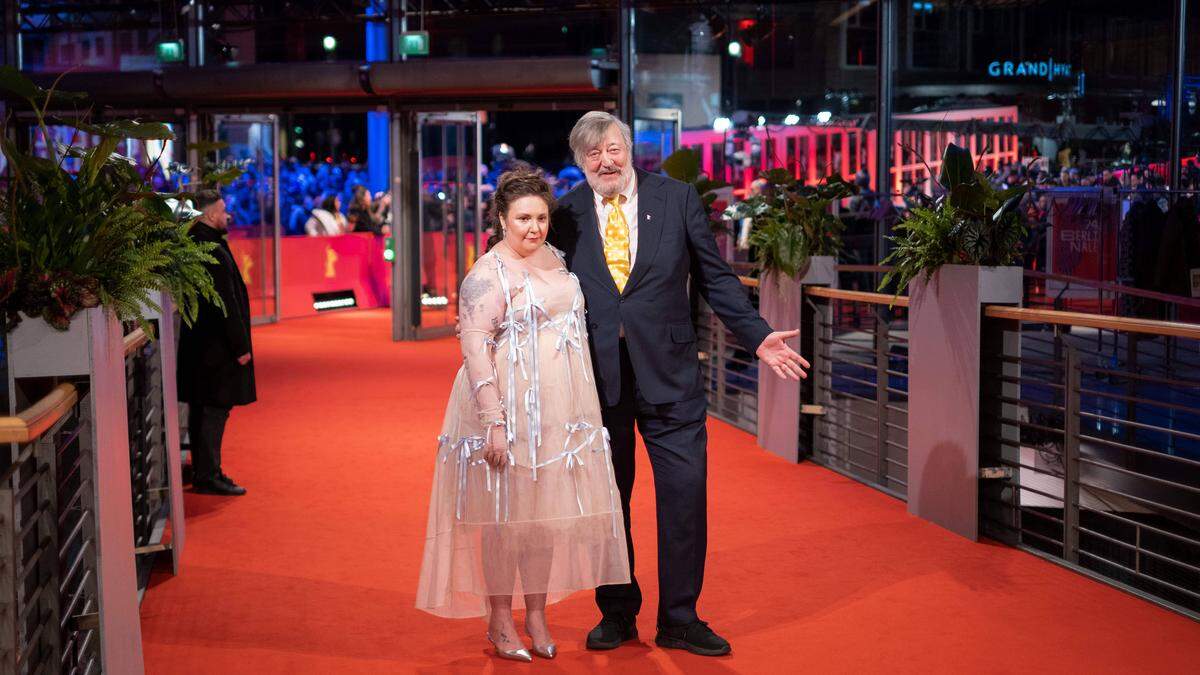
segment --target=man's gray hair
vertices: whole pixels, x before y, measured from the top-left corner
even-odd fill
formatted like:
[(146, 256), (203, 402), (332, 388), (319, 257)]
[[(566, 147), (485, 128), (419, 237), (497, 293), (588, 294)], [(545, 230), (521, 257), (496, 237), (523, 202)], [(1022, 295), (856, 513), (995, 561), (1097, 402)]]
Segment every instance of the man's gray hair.
[(569, 146), (573, 154), (576, 164), (581, 167), (585, 166), (585, 158), (588, 151), (599, 144), (610, 127), (615, 124), (619, 130), (628, 150), (632, 153), (632, 138), (629, 126), (612, 114), (602, 111), (590, 111), (582, 116), (573, 127), (569, 137)]

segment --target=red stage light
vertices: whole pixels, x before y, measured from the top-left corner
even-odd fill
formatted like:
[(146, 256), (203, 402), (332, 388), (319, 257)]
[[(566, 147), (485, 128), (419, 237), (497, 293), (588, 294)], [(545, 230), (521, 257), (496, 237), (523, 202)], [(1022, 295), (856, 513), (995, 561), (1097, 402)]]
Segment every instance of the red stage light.
[(746, 30), (754, 27), (757, 23), (755, 19), (743, 19), (738, 22), (738, 28), (741, 30)]

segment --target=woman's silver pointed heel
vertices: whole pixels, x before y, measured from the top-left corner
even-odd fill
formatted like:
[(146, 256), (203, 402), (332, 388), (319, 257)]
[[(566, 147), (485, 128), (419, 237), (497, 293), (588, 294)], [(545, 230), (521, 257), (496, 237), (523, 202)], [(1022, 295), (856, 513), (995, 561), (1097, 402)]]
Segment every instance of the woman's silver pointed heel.
[(539, 647), (535, 644), (532, 648), (532, 653), (537, 656), (546, 659), (555, 659), (557, 652), (557, 648), (555, 643), (552, 642), (543, 648)]
[(532, 634), (529, 630), (527, 622), (526, 624), (526, 631), (530, 636), (533, 641), (533, 645), (531, 650), (534, 655), (546, 659), (554, 659), (557, 654), (557, 645), (552, 641), (544, 647), (539, 647), (536, 642), (532, 637)]
[(504, 659), (525, 662), (532, 662), (533, 659), (528, 649), (521, 648), (510, 650), (505, 650), (500, 648), (496, 643), (489, 631), (486, 635), (489, 642), (493, 644), (496, 654), (499, 658)]

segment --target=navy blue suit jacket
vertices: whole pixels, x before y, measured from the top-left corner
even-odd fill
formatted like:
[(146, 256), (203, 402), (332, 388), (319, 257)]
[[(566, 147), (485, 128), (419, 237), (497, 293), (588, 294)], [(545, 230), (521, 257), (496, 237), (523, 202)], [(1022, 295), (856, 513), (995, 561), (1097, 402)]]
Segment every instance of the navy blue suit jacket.
[(744, 348), (753, 353), (772, 330), (751, 304), (746, 289), (719, 253), (702, 200), (692, 185), (638, 170), (638, 253), (624, 292), (619, 292), (607, 267), (594, 204), (594, 191), (584, 181), (558, 201), (548, 236), (550, 243), (564, 252), (569, 269), (578, 277), (585, 297), (592, 357), (602, 404), (613, 406), (620, 400), (622, 384), (619, 351), (619, 328), (624, 328), (630, 359), (641, 396), (653, 405), (687, 400), (703, 393), (688, 285), (689, 278), (723, 323), (732, 331)]

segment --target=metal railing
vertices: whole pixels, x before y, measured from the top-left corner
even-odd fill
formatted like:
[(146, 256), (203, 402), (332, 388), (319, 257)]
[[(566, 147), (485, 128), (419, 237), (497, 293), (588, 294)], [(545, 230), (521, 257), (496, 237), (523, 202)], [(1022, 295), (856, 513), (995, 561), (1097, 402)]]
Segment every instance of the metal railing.
[(984, 345), (981, 402), (981, 466), (994, 467), (998, 479), (981, 481), (981, 529), (984, 534), (1065, 564), (1195, 618), (1200, 618), (1200, 353), (1200, 326), (1195, 325), (1009, 307), (986, 307), (984, 333), (991, 341)]
[(811, 354), (812, 369), (801, 399), (813, 402), (803, 413), (802, 446), (810, 448), (812, 461), (903, 499), (907, 490), (908, 358), (907, 297), (806, 286), (803, 326), (811, 326), (812, 334), (802, 349)]
[(124, 336), (125, 360), (134, 541), (139, 591), (144, 591), (147, 586), (156, 553), (167, 550), (163, 542), (167, 522), (169, 481), (166, 463), (166, 433), (164, 421), (162, 382), (158, 354), (159, 344), (139, 328)]
[(98, 623), (97, 550), (94, 486), (92, 482), (94, 454), (86, 429), (87, 398), (80, 402), (75, 386), (63, 383), (19, 416), (0, 420), (0, 440), (14, 449), (4, 457), (0, 472), (0, 671), (7, 673), (94, 673), (100, 670)]
[[(697, 299), (698, 307), (695, 313), (698, 355), (708, 403), (709, 414), (748, 432), (756, 434), (758, 425), (758, 365), (753, 353), (744, 349), (703, 300)], [(757, 280), (742, 278), (750, 293), (752, 301), (757, 308), (758, 302)]]

